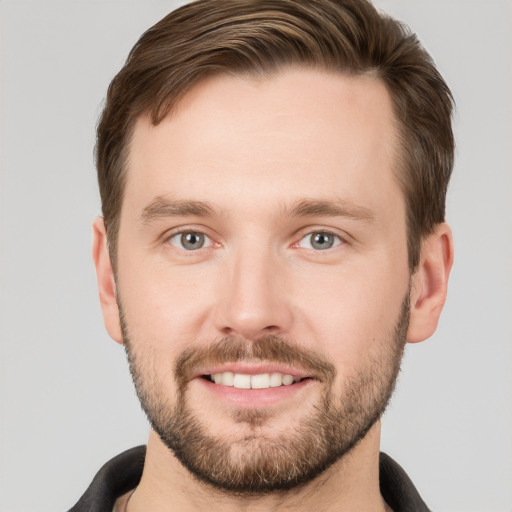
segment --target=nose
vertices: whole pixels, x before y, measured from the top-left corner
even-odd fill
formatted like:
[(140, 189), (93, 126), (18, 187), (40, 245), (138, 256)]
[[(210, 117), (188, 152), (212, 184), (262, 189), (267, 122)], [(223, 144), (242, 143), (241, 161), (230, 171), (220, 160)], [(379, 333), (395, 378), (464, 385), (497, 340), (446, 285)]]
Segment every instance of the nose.
[(239, 250), (228, 259), (225, 275), (221, 276), (221, 282), (217, 299), (215, 318), (218, 330), (225, 336), (232, 336), (250, 340), (271, 334), (287, 334), (293, 322), (293, 314), (289, 298), (289, 289), (286, 285), (288, 273), (283, 262), (269, 250), (249, 248), (246, 250)]

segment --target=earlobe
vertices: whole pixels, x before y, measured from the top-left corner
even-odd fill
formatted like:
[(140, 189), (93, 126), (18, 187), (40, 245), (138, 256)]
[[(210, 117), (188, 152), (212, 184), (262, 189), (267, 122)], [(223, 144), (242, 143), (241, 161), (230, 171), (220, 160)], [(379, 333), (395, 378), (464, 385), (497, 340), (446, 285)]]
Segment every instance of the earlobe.
[(424, 239), (422, 245), (420, 263), (412, 278), (409, 327), (407, 337), (407, 342), (414, 343), (425, 340), (435, 332), (446, 297), (448, 280), (453, 261), (453, 240), (450, 227), (445, 223), (441, 223), (436, 227), (435, 231)]
[(96, 272), (100, 303), (104, 319), (105, 326), (110, 336), (117, 342), (122, 344), (122, 333), (120, 323), (120, 318), (116, 295), (116, 286), (113, 269), (108, 248), (106, 231), (103, 218), (99, 217), (93, 222), (92, 243), (92, 254)]

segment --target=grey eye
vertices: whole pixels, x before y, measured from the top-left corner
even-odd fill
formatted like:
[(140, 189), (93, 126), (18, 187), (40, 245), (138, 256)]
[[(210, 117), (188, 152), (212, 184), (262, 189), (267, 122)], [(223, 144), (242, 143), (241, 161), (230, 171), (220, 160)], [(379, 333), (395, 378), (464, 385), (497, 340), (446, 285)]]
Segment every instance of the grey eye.
[(211, 239), (203, 233), (188, 231), (190, 232), (184, 232), (178, 233), (169, 238), (169, 243), (175, 247), (189, 251), (193, 251), (207, 247), (211, 245)]
[(341, 244), (342, 242), (339, 236), (326, 232), (314, 232), (307, 235), (300, 240), (299, 246), (303, 248), (318, 250), (325, 250), (330, 249)]

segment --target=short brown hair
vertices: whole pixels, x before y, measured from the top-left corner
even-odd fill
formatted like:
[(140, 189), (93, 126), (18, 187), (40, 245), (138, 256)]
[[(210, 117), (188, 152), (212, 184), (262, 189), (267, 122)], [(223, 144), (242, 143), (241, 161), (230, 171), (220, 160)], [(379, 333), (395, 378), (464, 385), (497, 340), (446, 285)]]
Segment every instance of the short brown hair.
[(148, 114), (155, 125), (171, 112), (176, 103), (200, 80), (214, 74), (246, 74), (265, 75), (293, 65), (354, 75), (373, 74), (384, 82), (390, 94), (399, 130), (401, 157), (397, 176), (406, 202), (409, 264), (413, 271), (419, 262), (422, 238), (432, 232), (436, 224), (444, 221), (446, 192), (453, 164), (454, 142), (451, 124), (453, 101), (450, 91), (429, 55), (405, 25), (379, 12), (366, 0), (199, 0), (175, 10), (143, 34), (130, 53), (124, 66), (110, 84), (104, 109), (97, 130), (96, 160), (102, 205), (113, 265), (117, 258), (117, 240), (126, 173), (126, 160), (135, 121), (144, 114)]

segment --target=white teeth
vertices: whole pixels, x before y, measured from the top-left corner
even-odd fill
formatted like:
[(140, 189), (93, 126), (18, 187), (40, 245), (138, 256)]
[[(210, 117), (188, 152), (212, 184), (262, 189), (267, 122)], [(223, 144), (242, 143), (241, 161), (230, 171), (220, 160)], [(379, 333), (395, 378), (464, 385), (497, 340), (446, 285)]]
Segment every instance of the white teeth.
[(221, 384), (225, 385), (226, 386), (233, 386), (234, 384), (234, 374), (231, 372), (224, 372), (222, 373), (217, 375), (221, 375)]
[(290, 375), (284, 375), (282, 381), (284, 386), (285, 385), (291, 385), (293, 382), (293, 377)]
[(229, 372), (211, 374), (211, 379), (214, 383), (226, 386), (230, 386), (241, 389), (266, 389), (272, 387), (278, 387), (282, 385), (287, 386), (300, 381), (301, 379), (288, 374), (277, 373), (267, 374), (269, 373), (253, 375)]
[(243, 389), (250, 389), (251, 387), (251, 377), (250, 375), (240, 374), (234, 374), (233, 386), (236, 388)]
[(270, 387), (278, 387), (282, 385), (282, 379), (283, 375), (279, 373), (272, 373), (270, 376), (270, 381), (269, 383)]
[(251, 376), (251, 388), (256, 389), (262, 389), (269, 388), (270, 384), (270, 378), (269, 374), (261, 374), (259, 375), (255, 375)]

